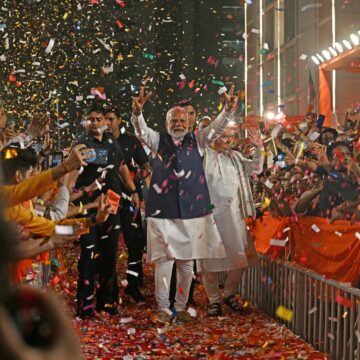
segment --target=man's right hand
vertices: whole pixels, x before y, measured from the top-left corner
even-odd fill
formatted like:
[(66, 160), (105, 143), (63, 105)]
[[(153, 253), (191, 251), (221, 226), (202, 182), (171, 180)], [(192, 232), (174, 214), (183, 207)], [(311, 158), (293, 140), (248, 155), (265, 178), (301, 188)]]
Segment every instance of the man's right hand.
[(137, 116), (138, 116), (142, 113), (143, 107), (148, 100), (152, 95), (152, 91), (148, 92), (144, 97), (144, 87), (142, 86), (140, 87), (139, 96), (137, 97), (133, 97), (132, 108), (133, 113)]
[(235, 86), (233, 85), (231, 85), (229, 93), (225, 92), (224, 94), (226, 101), (225, 110), (228, 111), (235, 111), (236, 109), (237, 104), (238, 100), (238, 97), (234, 95), (234, 90)]

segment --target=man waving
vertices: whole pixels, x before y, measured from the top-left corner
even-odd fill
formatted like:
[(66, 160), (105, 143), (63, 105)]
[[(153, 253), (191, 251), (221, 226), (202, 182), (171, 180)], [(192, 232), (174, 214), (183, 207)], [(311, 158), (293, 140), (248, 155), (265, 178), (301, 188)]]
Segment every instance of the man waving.
[(228, 122), (232, 117), (237, 103), (237, 98), (233, 95), (234, 87), (232, 87), (229, 94), (225, 93), (226, 101), (225, 109), (209, 127), (195, 134), (188, 131), (189, 125), (188, 115), (185, 109), (181, 107), (173, 107), (167, 113), (165, 123), (167, 132), (161, 133), (155, 131), (147, 126), (142, 114), (142, 108), (152, 93), (145, 95), (143, 86), (138, 97), (133, 98), (131, 122), (134, 126), (136, 135), (142, 139), (151, 150), (153, 159), (153, 170), (146, 209), (148, 221), (147, 244), (149, 261), (155, 262), (155, 293), (158, 309), (157, 317), (159, 322), (169, 323), (172, 315), (169, 311), (169, 291), (172, 268), (175, 260), (177, 268), (177, 292), (175, 298), (176, 319), (183, 322), (190, 322), (196, 320), (186, 312), (186, 308), (193, 272), (193, 259), (220, 258), (225, 256), (225, 251), (213, 218), (211, 202), (202, 164), (203, 154), (206, 144), (210, 143), (220, 136), (225, 129)]

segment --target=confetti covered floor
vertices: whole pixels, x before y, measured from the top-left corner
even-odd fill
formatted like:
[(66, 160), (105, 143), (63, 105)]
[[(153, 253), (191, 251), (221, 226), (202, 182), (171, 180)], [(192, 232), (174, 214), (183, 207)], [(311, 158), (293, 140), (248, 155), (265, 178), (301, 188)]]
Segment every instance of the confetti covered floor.
[[(152, 266), (145, 265), (145, 285), (143, 292), (147, 300), (147, 304), (143, 306), (137, 306), (122, 292), (122, 302), (120, 314), (112, 317), (106, 314), (98, 314), (93, 318), (85, 321), (73, 318), (73, 325), (81, 340), (84, 355), (86, 359), (101, 359), (105, 360), (116, 359), (202, 359), (331, 359), (326, 355), (319, 353), (292, 333), (284, 326), (271, 319), (250, 304), (246, 315), (236, 315), (225, 307), (221, 318), (210, 318), (205, 315), (206, 301), (203, 285), (196, 285), (195, 297), (198, 320), (195, 324), (180, 325), (172, 323), (165, 331), (159, 331), (155, 319), (155, 300), (153, 294), (154, 287)], [(66, 300), (73, 315), (75, 306), (76, 260), (76, 255), (72, 249), (65, 255), (65, 261), (68, 268), (70, 283), (70, 291), (66, 296)], [(120, 256), (119, 270), (121, 275), (125, 273), (125, 261), (123, 251)]]

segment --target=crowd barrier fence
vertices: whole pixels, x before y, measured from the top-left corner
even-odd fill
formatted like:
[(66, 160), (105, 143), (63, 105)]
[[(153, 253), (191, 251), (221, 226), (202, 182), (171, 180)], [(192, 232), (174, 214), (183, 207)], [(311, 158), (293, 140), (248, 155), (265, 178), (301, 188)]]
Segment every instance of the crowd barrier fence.
[[(274, 260), (269, 257), (259, 254), (260, 262), (259, 266), (249, 267), (245, 271), (238, 291), (242, 299), (250, 301), (263, 311), (280, 322), (286, 325), (289, 329), (309, 343), (317, 350), (328, 353), (335, 360), (360, 360), (360, 290), (326, 278), (314, 272), (280, 260)], [(293, 316), (291, 321), (286, 321), (276, 316), (276, 311), (279, 306), (283, 306), (287, 309), (292, 311)], [(224, 283), (225, 273), (220, 274), (220, 283)]]

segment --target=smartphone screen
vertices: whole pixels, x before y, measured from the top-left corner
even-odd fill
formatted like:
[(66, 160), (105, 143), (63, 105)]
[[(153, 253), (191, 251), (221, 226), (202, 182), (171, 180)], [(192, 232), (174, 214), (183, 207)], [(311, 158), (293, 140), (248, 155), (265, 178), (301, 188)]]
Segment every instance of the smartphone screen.
[(59, 165), (63, 162), (63, 153), (61, 152), (56, 152), (51, 154), (51, 160), (50, 167), (55, 167)]
[(108, 161), (108, 150), (106, 149), (94, 149), (94, 155), (90, 158), (86, 160), (89, 163), (97, 165), (107, 165)]
[(325, 115), (321, 114), (320, 113), (316, 122), (316, 126), (319, 128), (322, 128), (323, 126), (323, 124), (325, 119)]

